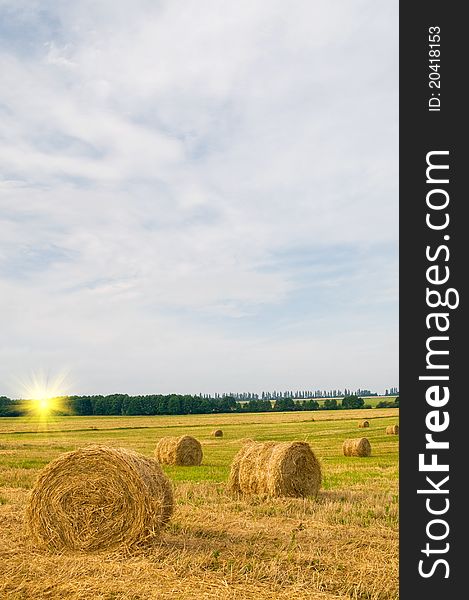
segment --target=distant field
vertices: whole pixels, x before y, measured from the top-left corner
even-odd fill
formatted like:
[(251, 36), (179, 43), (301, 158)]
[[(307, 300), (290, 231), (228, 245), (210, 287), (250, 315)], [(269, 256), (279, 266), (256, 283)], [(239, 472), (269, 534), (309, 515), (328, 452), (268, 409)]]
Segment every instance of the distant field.
[[(0, 598), (45, 598), (144, 600), (156, 598), (285, 598), (393, 600), (397, 599), (398, 475), (398, 437), (385, 435), (385, 426), (398, 421), (399, 409), (370, 409), (365, 410), (216, 415), (137, 417), (61, 417), (50, 420), (18, 418), (0, 419), (0, 525), (3, 535), (0, 541), (0, 559), (4, 572), (0, 577)], [(22, 531), (22, 518), (29, 491), (40, 468), (61, 453), (94, 442), (130, 448), (151, 456), (160, 436), (189, 433), (203, 442), (204, 458), (202, 467), (164, 467), (175, 486), (177, 508), (170, 526), (161, 543), (145, 553), (129, 557), (117, 554), (69, 555), (54, 556), (31, 548)], [(261, 440), (307, 440), (323, 464), (323, 489), (316, 500), (290, 499), (264, 501), (259, 499), (235, 500), (226, 495), (224, 487), (231, 460), (240, 447), (242, 438)], [(341, 450), (343, 438), (364, 436), (372, 442), (373, 456), (364, 459), (342, 457)], [(224, 437), (215, 439), (210, 435), (214, 428), (223, 429)], [(366, 418), (371, 426), (365, 430), (358, 429), (358, 422)]]

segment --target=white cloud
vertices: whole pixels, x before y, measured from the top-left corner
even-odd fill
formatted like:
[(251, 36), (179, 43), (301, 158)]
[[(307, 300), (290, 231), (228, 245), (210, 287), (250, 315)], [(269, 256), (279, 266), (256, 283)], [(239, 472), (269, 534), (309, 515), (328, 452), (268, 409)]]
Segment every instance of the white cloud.
[[(151, 392), (160, 389), (221, 391), (226, 388), (374, 386), (380, 388), (396, 384), (397, 140), (397, 3), (384, 6), (370, 1), (296, 2), (286, 10), (284, 3), (199, 1), (0, 3), (11, 45), (0, 47), (0, 67), (4, 80), (0, 93), (0, 160), (4, 174), (0, 215), (1, 311), (5, 318), (6, 353), (1, 357), (0, 380), (29, 369), (67, 366), (77, 373), (78, 390), (106, 392), (118, 385), (127, 391)], [(300, 268), (290, 259), (277, 261), (295, 250), (312, 259)], [(350, 257), (338, 256), (331, 269), (328, 258), (341, 246)], [(347, 353), (365, 357), (351, 368)], [(31, 42), (14, 38), (14, 33), (33, 36)], [(347, 303), (336, 303), (336, 293), (345, 295)]]

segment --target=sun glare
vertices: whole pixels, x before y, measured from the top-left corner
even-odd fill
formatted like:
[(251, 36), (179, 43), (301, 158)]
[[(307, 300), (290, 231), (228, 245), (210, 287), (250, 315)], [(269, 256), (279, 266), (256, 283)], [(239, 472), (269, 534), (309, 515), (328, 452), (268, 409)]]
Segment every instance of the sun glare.
[(27, 397), (31, 403), (31, 408), (33, 412), (37, 413), (41, 416), (46, 416), (56, 411), (58, 402), (60, 396), (63, 395), (46, 387), (35, 387), (28, 390)]
[(52, 408), (52, 403), (53, 399), (51, 398), (41, 397), (43, 398), (32, 399), (36, 402), (39, 412), (40, 412), (44, 414), (48, 413)]
[(47, 417), (64, 409), (62, 399), (67, 395), (66, 374), (61, 374), (51, 378), (43, 373), (39, 373), (32, 376), (29, 381), (22, 384), (23, 390), (22, 397), (29, 402), (29, 411), (33, 414), (39, 415), (41, 417)]

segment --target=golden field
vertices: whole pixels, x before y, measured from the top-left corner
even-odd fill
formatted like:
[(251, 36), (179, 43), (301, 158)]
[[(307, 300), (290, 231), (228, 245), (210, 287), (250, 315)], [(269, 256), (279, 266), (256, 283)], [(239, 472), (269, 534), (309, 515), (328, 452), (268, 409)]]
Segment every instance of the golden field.
[[(1, 418), (0, 426), (0, 599), (134, 600), (211, 598), (264, 600), (268, 598), (393, 600), (398, 599), (398, 437), (384, 434), (386, 426), (398, 422), (398, 408), (307, 412), (137, 417), (113, 417)], [(33, 547), (26, 535), (22, 524), (30, 490), (41, 467), (63, 452), (93, 443), (129, 448), (151, 457), (158, 438), (186, 433), (196, 437), (203, 445), (204, 457), (202, 467), (163, 467), (174, 484), (176, 503), (175, 514), (160, 541), (152, 547), (136, 553), (52, 554)], [(317, 499), (234, 499), (224, 490), (231, 461), (246, 437), (258, 440), (307, 440), (322, 463), (323, 485)], [(364, 458), (342, 456), (343, 439), (364, 436), (371, 440), (372, 456)], [(222, 439), (211, 436), (215, 427), (224, 430)], [(366, 431), (357, 427), (364, 418), (371, 422)]]

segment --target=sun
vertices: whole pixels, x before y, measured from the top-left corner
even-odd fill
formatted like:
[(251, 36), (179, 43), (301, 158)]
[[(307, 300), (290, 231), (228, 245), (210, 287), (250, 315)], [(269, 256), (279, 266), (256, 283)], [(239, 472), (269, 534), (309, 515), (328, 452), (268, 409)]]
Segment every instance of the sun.
[(57, 408), (58, 394), (51, 393), (49, 389), (40, 387), (36, 387), (29, 390), (28, 395), (31, 411), (42, 416), (47, 416), (54, 412)]
[(39, 398), (33, 399), (33, 402), (35, 402), (38, 410), (41, 414), (46, 414), (50, 412), (52, 410), (53, 406), (53, 398), (41, 397)]
[(48, 417), (63, 410), (63, 401), (66, 396), (66, 388), (68, 387), (66, 383), (66, 374), (61, 374), (52, 378), (42, 372), (41, 372), (32, 375), (29, 380), (22, 383), (23, 391), (22, 396), (28, 404), (28, 411), (33, 414), (40, 416), (41, 418)]

